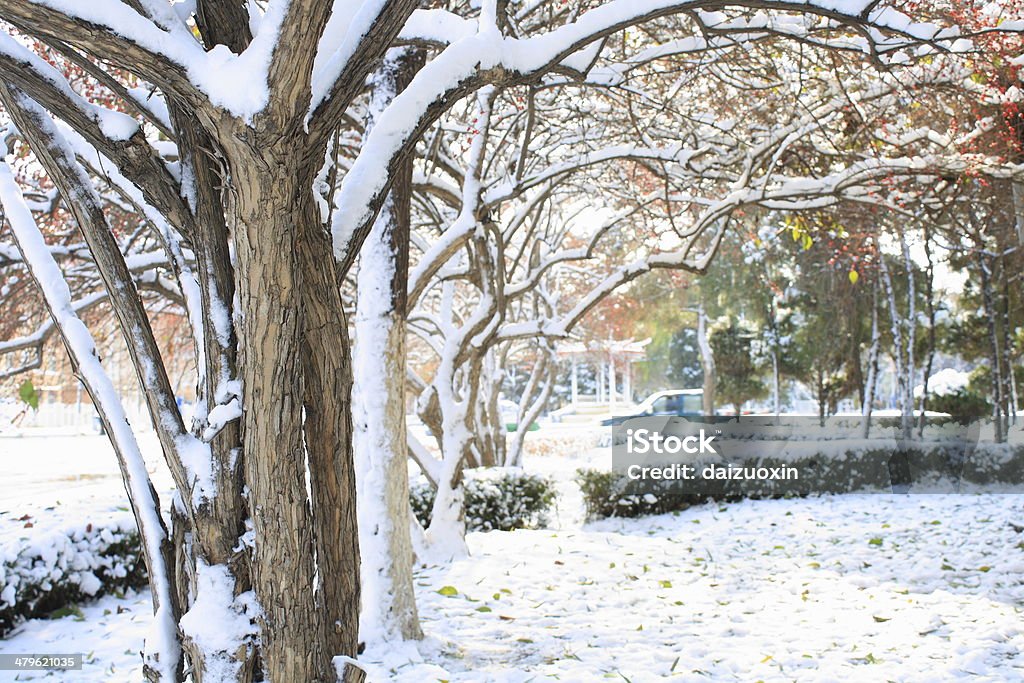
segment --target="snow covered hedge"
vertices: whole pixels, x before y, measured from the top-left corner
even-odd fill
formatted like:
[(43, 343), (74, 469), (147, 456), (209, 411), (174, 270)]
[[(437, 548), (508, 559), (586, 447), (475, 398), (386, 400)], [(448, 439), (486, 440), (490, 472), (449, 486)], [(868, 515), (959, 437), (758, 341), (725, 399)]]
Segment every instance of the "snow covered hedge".
[(662, 494), (656, 495), (652, 493), (636, 494), (627, 493), (627, 479), (616, 472), (582, 468), (577, 470), (576, 481), (582, 490), (586, 517), (588, 521), (612, 517), (634, 517), (659, 514), (680, 510), (705, 502), (706, 498), (698, 495)]
[(944, 393), (938, 393), (928, 398), (928, 409), (972, 419), (981, 419), (991, 414), (993, 408), (986, 397), (972, 391), (965, 386), (955, 390)]
[(969, 492), (978, 490), (1016, 492), (1024, 492), (1024, 446), (1005, 444), (978, 444), (964, 462), (961, 449), (934, 443), (922, 444), (910, 449), (904, 461), (893, 460), (893, 449), (870, 445), (835, 448), (835, 443), (821, 453), (822, 443), (800, 442), (790, 444), (785, 458), (759, 458), (756, 462), (734, 463), (740, 467), (766, 467), (793, 466), (801, 472), (801, 480), (796, 482), (762, 482), (714, 481), (698, 492), (693, 484), (682, 491), (672, 481), (650, 482), (644, 491), (637, 491), (622, 473), (583, 468), (577, 471), (576, 481), (582, 490), (587, 520), (611, 517), (633, 517), (671, 512), (712, 501), (733, 501), (745, 498), (770, 498), (863, 491), (893, 491), (910, 482), (911, 490), (943, 492), (958, 490)]
[(148, 580), (135, 521), (129, 513), (106, 520), (99, 524), (83, 523), (64, 530), (51, 530), (38, 535), (25, 535), (16, 541), (9, 541), (0, 546), (0, 638), (24, 619), (43, 616), (74, 603), (128, 588), (143, 588)]
[[(465, 517), (468, 531), (512, 530), (545, 527), (548, 522), (548, 516), (556, 497), (555, 483), (544, 477), (526, 474), (517, 468), (488, 468), (469, 470), (465, 473)], [(427, 483), (410, 486), (410, 498), (413, 511), (420, 523), (425, 527), (429, 525), (435, 490)]]

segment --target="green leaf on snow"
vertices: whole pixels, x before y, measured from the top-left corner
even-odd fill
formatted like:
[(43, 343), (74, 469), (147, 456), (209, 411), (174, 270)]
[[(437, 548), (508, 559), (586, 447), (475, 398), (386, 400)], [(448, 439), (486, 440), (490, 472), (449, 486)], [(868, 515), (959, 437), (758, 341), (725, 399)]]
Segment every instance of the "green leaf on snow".
[(18, 391), (19, 399), (34, 410), (38, 410), (40, 401), (40, 395), (30, 380), (25, 380), (20, 384)]

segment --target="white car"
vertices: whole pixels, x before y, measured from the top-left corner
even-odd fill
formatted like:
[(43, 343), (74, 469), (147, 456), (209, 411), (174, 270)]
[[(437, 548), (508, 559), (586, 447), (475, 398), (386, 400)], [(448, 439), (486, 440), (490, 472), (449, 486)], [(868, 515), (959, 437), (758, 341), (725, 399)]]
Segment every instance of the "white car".
[(639, 417), (660, 416), (698, 416), (702, 414), (703, 402), (703, 389), (684, 389), (682, 390), (668, 390), (654, 393), (641, 403), (634, 414), (623, 416), (615, 416), (601, 423), (606, 426), (618, 425), (627, 420)]

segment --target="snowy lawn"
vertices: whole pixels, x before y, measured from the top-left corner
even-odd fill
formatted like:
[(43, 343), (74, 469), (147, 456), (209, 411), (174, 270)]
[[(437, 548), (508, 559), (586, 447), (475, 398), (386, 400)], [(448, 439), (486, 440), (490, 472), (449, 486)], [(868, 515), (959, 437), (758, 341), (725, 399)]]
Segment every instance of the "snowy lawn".
[[(1010, 525), (1023, 523), (1021, 496), (915, 496), (867, 495), (703, 506), (674, 515), (580, 525), (580, 492), (569, 480), (580, 459), (545, 456), (528, 462), (528, 470), (560, 475), (563, 496), (553, 530), (471, 534), (471, 557), (447, 567), (424, 568), (417, 575), (420, 612), (429, 639), (417, 645), (371, 645), (361, 658), (375, 681), (567, 681), (624, 680), (847, 681), (1024, 680), (1024, 536)], [(151, 616), (148, 593), (100, 599), (61, 619), (29, 621), (0, 645), (0, 653), (86, 653), (85, 670), (63, 674), (0, 672), (0, 681), (49, 680), (114, 683), (140, 680), (138, 653)], [(108, 505), (117, 483), (110, 482), (75, 502), (65, 500), (57, 509), (77, 509), (91, 501)]]
[[(39, 435), (19, 437), (0, 437), (0, 466), (4, 475), (0, 478), (0, 513), (6, 518), (9, 513), (32, 514), (57, 505), (77, 505), (90, 500), (101, 504), (115, 502), (119, 505), (126, 501), (125, 490), (116, 460), (107, 437), (99, 435), (47, 435), (41, 429)], [(147, 468), (160, 492), (166, 491), (172, 485), (170, 476), (163, 464), (158, 442), (153, 432), (143, 432), (139, 438)]]
[(0, 652), (15, 654), (84, 654), (84, 662), (82, 671), (55, 672), (35, 671), (14, 672), (0, 670), (0, 681), (64, 681), (68, 683), (141, 683), (142, 677), (140, 650), (152, 622), (152, 604), (148, 590), (138, 593), (131, 592), (122, 598), (110, 596), (77, 607), (74, 614), (51, 620), (31, 620), (20, 626), (8, 640), (0, 640)]
[(993, 681), (1024, 680), (1024, 537), (1009, 525), (1021, 520), (1020, 496), (914, 496), (867, 495), (707, 506), (672, 515), (633, 520), (609, 520), (577, 529), (471, 535), (473, 557), (447, 568), (426, 570), (419, 576), (421, 614), (431, 639), (417, 652), (384, 647), (367, 652), (364, 659), (377, 662), (373, 679), (405, 681), (649, 680), (872, 680), (932, 681), (969, 677)]

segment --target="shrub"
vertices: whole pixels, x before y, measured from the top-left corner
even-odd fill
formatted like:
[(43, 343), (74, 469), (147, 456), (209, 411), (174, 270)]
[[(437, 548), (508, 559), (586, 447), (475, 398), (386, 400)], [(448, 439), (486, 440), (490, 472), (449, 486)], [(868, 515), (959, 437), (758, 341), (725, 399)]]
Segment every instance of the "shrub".
[[(541, 476), (525, 474), (521, 470), (508, 468), (490, 468), (466, 471), (464, 480), (465, 502), (465, 517), (468, 531), (481, 531), (541, 528), (547, 525), (549, 513), (557, 495), (554, 484), (550, 479)], [(420, 523), (428, 526), (435, 495), (433, 487), (425, 483), (410, 486), (410, 498), (413, 511)]]
[(807, 442), (791, 443), (789, 453), (734, 464), (743, 467), (795, 467), (801, 474), (797, 481), (696, 481), (680, 492), (677, 481), (647, 481), (644, 492), (636, 491), (636, 484), (619, 472), (582, 469), (577, 471), (576, 481), (582, 490), (587, 521), (611, 517), (634, 517), (678, 511), (707, 502), (798, 497), (821, 494), (838, 494), (863, 491), (896, 492), (906, 486), (911, 491), (949, 493), (958, 491), (979, 492), (1004, 490), (1007, 484), (1017, 491), (1024, 478), (1024, 447), (1007, 444), (979, 444), (965, 448), (963, 444), (911, 443), (903, 449), (879, 446), (870, 442), (848, 445)]
[(23, 620), (44, 616), (75, 603), (129, 588), (139, 589), (147, 585), (147, 575), (134, 519), (128, 514), (100, 525), (82, 524), (68, 530), (51, 532), (18, 546), (11, 545), (0, 549), (0, 638)]
[(932, 396), (928, 398), (928, 410), (947, 413), (956, 418), (969, 421), (986, 417), (992, 414), (992, 406), (985, 397), (971, 391), (966, 387), (962, 387), (954, 392), (941, 395)]
[(586, 519), (590, 521), (611, 517), (637, 517), (683, 510), (706, 501), (708, 497), (697, 494), (682, 494), (669, 492), (634, 494), (626, 493), (627, 479), (616, 472), (582, 468), (577, 470), (575, 481), (580, 487), (583, 494)]

